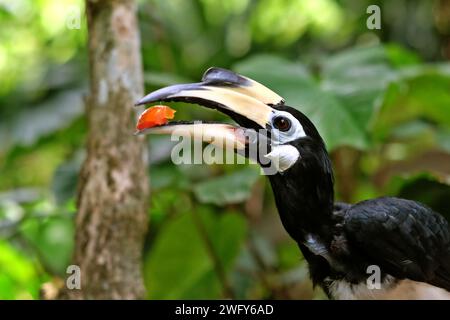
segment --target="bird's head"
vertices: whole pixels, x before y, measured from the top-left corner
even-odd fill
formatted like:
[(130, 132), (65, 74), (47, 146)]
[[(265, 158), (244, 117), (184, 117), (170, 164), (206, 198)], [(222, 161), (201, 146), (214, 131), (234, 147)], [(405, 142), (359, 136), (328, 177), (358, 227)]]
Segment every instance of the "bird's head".
[(201, 82), (188, 84), (179, 84), (166, 87), (153, 92), (139, 100), (135, 105), (140, 105), (161, 102), (179, 101), (198, 104), (208, 108), (216, 109), (232, 118), (239, 126), (218, 123), (180, 122), (172, 121), (165, 124), (149, 128), (141, 127), (138, 133), (157, 133), (170, 134), (176, 131), (191, 135), (194, 130), (202, 129), (210, 134), (202, 137), (206, 139), (217, 138), (233, 142), (237, 151), (249, 150), (251, 145), (265, 146), (267, 152), (255, 159), (262, 165), (267, 166), (266, 160), (276, 163), (275, 174), (282, 174), (291, 170), (296, 167), (308, 170), (311, 166), (322, 165), (324, 160), (320, 156), (325, 150), (324, 144), (318, 132), (312, 122), (302, 113), (296, 109), (286, 105), (283, 98), (260, 83), (231, 71), (219, 68), (209, 68), (203, 76)]

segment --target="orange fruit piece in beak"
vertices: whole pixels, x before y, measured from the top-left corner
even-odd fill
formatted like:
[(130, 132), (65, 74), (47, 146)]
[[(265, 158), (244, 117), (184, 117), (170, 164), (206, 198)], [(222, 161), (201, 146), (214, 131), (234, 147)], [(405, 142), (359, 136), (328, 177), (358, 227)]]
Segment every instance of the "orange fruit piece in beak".
[(144, 111), (139, 118), (137, 124), (136, 129), (140, 131), (157, 126), (163, 125), (167, 123), (169, 119), (173, 119), (176, 111), (172, 109), (168, 106), (162, 105), (156, 105)]

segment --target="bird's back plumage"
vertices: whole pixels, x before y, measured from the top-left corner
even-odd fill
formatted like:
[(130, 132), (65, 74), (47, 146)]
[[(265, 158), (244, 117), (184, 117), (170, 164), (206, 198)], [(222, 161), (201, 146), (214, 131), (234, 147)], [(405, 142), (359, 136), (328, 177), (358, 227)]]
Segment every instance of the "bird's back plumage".
[(450, 291), (450, 233), (448, 223), (442, 216), (426, 206), (414, 201), (389, 197), (384, 197), (365, 201), (353, 205), (341, 206), (338, 214), (342, 216), (343, 234), (345, 235), (346, 243), (353, 256), (369, 265), (377, 265), (382, 272), (398, 279), (408, 279), (431, 284)]

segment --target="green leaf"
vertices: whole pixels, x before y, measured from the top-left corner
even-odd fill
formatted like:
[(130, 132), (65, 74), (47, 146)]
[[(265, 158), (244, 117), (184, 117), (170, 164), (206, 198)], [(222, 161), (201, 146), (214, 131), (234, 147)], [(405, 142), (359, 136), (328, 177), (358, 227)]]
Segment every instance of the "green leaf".
[(157, 228), (159, 223), (164, 221), (165, 218), (170, 216), (179, 212), (185, 212), (191, 209), (192, 205), (192, 200), (189, 194), (180, 190), (176, 188), (166, 188), (162, 190), (153, 191), (151, 198), (151, 205), (150, 210), (152, 227)]
[(450, 128), (450, 73), (447, 73), (448, 64), (442, 64), (438, 65), (429, 65), (418, 67), (404, 68), (400, 74), (401, 82), (390, 87), (386, 95), (386, 98), (373, 126), (373, 131), (376, 137), (380, 140), (384, 139), (389, 136), (392, 131), (401, 124), (419, 119), (422, 119), (439, 125), (444, 128)]
[(189, 182), (185, 174), (178, 169), (178, 166), (174, 166), (173, 164), (165, 164), (161, 165), (150, 165), (151, 186), (152, 190), (156, 190), (161, 189), (168, 187), (175, 188), (173, 187), (182, 189), (188, 186)]
[(420, 64), (421, 60), (420, 56), (416, 52), (410, 51), (400, 45), (393, 43), (385, 45), (386, 53), (389, 59), (389, 62), (395, 67), (401, 67)]
[(302, 64), (288, 61), (278, 57), (263, 55), (259, 55), (250, 58), (236, 65), (235, 70), (242, 74), (254, 79), (270, 88), (285, 98), (287, 105), (294, 107), (307, 115), (315, 124), (330, 150), (342, 145), (348, 145), (360, 148), (365, 148), (368, 144), (367, 138), (362, 126), (358, 123), (356, 118), (346, 107), (333, 93), (323, 89), (313, 78)]
[(23, 236), (32, 244), (45, 266), (53, 272), (61, 275), (65, 273), (66, 268), (70, 263), (72, 253), (74, 244), (74, 229), (73, 220), (65, 217), (52, 216), (44, 219), (27, 219), (22, 225), (20, 229)]
[(326, 58), (322, 65), (323, 73), (331, 77), (338, 77), (344, 74), (350, 75), (353, 73), (352, 69), (347, 69), (355, 67), (358, 68), (361, 66), (368, 65), (385, 64), (387, 56), (384, 47), (380, 46), (372, 46), (368, 47), (353, 47)]
[(374, 113), (380, 105), (382, 101), (383, 94), (389, 84), (397, 79), (397, 75), (393, 70), (388, 63), (388, 57), (384, 48), (379, 46), (374, 47), (353, 48), (330, 57), (324, 62), (322, 76), (323, 80), (321, 85), (324, 90), (331, 93), (344, 105), (346, 110), (352, 117), (361, 130), (367, 130)]
[(250, 196), (251, 188), (260, 176), (259, 171), (252, 167), (248, 167), (248, 168), (215, 178), (210, 179), (195, 185), (193, 189), (196, 198), (202, 203), (208, 203), (215, 204), (220, 206), (228, 204), (237, 203), (244, 201)]
[(40, 282), (41, 280), (37, 273), (35, 263), (8, 243), (4, 241), (0, 240), (0, 299), (21, 299), (38, 298)]
[(17, 144), (27, 146), (32, 145), (37, 142), (40, 138), (50, 135), (61, 129), (69, 127), (71, 123), (83, 113), (82, 93), (82, 89), (74, 89), (63, 91), (39, 105), (35, 105), (31, 110), (24, 111), (18, 114), (14, 120), (5, 123), (0, 118), (0, 128), (6, 131), (4, 134), (7, 140), (0, 146), (0, 150), (3, 150), (5, 146)]
[[(157, 236), (156, 240), (145, 261), (145, 282), (151, 299), (183, 299), (220, 298), (222, 291), (220, 282), (214, 270), (214, 264), (208, 252), (207, 246), (201, 234), (192, 213), (185, 213), (170, 220)], [(233, 266), (246, 234), (246, 226), (244, 218), (234, 213), (227, 213), (218, 217), (211, 212), (201, 208), (197, 214), (212, 244), (213, 249), (227, 274)]]
[(301, 254), (296, 243), (292, 241), (280, 243), (277, 249), (279, 268), (283, 270), (287, 270), (296, 267), (300, 264), (301, 260)]

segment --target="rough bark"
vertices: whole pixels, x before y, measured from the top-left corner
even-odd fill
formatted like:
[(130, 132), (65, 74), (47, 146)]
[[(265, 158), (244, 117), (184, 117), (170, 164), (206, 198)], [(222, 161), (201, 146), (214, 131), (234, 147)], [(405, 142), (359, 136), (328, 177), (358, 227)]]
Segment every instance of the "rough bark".
[(133, 102), (142, 96), (143, 88), (139, 33), (134, 0), (86, 0), (86, 9), (89, 39), (90, 79), (90, 94), (87, 100), (87, 113), (89, 130), (87, 144), (87, 157), (81, 171), (77, 203), (78, 207), (76, 218), (76, 245), (73, 262), (81, 268), (81, 290), (66, 290), (62, 297), (73, 299), (137, 299), (146, 297), (141, 268), (143, 242), (147, 227), (148, 182), (143, 140), (132, 134), (135, 118)]

